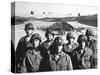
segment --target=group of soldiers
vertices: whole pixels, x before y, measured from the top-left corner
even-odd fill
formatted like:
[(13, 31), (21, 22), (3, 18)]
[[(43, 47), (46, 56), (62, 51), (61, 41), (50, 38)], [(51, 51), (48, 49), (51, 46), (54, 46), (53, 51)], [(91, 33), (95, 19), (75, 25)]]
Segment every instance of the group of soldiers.
[(45, 37), (46, 37), (46, 41), (42, 42), (42, 39), (40, 34), (36, 33), (34, 33), (34, 25), (31, 23), (27, 23), (25, 26), (25, 28), (26, 36), (22, 37), (19, 41), (16, 50), (16, 68), (16, 73), (36, 72), (51, 71), (56, 71), (71, 70), (82, 69), (86, 69), (97, 68), (97, 41), (92, 39), (93, 35), (93, 31), (91, 29), (87, 29), (85, 35), (82, 34), (78, 36), (77, 43), (74, 42), (74, 41), (76, 38), (72, 32), (67, 33), (66, 38), (66, 39), (68, 42), (69, 43), (64, 43), (64, 41), (62, 37), (60, 36), (55, 37), (55, 34), (51, 31), (53, 30), (46, 30)]

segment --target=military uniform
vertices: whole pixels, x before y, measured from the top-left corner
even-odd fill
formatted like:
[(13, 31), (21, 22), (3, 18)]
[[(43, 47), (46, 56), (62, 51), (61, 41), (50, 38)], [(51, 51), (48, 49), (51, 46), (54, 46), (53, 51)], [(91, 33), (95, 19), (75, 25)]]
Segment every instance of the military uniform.
[(72, 54), (73, 50), (77, 48), (78, 44), (74, 43), (69, 47), (69, 44), (67, 44), (64, 46), (65, 50), (64, 48), (65, 51), (63, 52), (67, 53), (71, 58), (72, 56)]
[[(65, 46), (62, 40), (61, 42), (62, 39), (63, 41), (62, 37), (56, 37), (53, 44), (49, 47), (50, 52), (50, 56), (49, 54), (50, 58), (49, 58), (51, 69), (52, 67), (52, 71), (59, 71), (68, 70), (72, 70), (73, 68), (70, 56), (64, 52), (65, 50), (64, 46)], [(59, 40), (60, 40), (61, 41), (59, 41)]]
[(87, 47), (86, 46), (81, 54), (81, 48), (79, 47), (77, 48), (73, 51), (73, 56), (72, 61), (74, 70), (75, 69), (88, 69), (92, 68), (92, 66), (93, 60), (92, 62), (93, 58), (93, 54), (91, 50)]
[(68, 41), (67, 45), (66, 43), (64, 47), (65, 49), (64, 48), (65, 51), (63, 52), (67, 53), (71, 58), (72, 56), (72, 52), (76, 47), (77, 49), (78, 44), (77, 43), (73, 43), (69, 44), (71, 38), (72, 40), (72, 37), (74, 41), (75, 39), (75, 37), (73, 33), (71, 32), (69, 32), (66, 37), (66, 41), (67, 39)]
[(53, 42), (54, 41), (50, 41), (50, 42), (46, 40), (47, 41), (44, 41), (41, 45), (41, 49), (42, 53), (41, 51), (43, 57), (47, 57), (47, 56), (49, 52), (49, 50), (48, 50), (51, 44), (52, 46)]
[(53, 41), (50, 42), (46, 40), (47, 41), (44, 41), (41, 45), (41, 51), (40, 49), (41, 52), (40, 53), (43, 58), (41, 61), (40, 66), (40, 71), (51, 71), (49, 60), (49, 56), (50, 50), (48, 50), (49, 46), (52, 45)]
[(40, 51), (34, 50), (28, 50), (25, 55), (24, 59), (23, 60), (23, 65), (21, 67), (21, 72), (25, 72), (23, 73), (28, 72), (35, 72), (39, 71), (39, 68), (40, 62), (42, 58), (40, 54)]
[(70, 56), (63, 52), (62, 52), (58, 54), (58, 58), (59, 57), (56, 61), (55, 55), (52, 55), (51, 53), (50, 58), (50, 64), (53, 72), (54, 71), (59, 71), (68, 70), (72, 70), (73, 69), (71, 60)]
[[(54, 34), (51, 29), (47, 29), (45, 35), (45, 37), (48, 39), (42, 43), (41, 46), (41, 51), (40, 49), (41, 52), (40, 53), (43, 58), (41, 61), (39, 70), (42, 71), (51, 71), (51, 69), (49, 61), (49, 56), (50, 50), (48, 50), (49, 46), (53, 43), (53, 40)], [(52, 35), (52, 39), (47, 38), (49, 37), (49, 33), (50, 34)]]
[(93, 31), (91, 29), (87, 29), (86, 31), (86, 35), (88, 39), (87, 40), (87, 47), (88, 45), (89, 49), (90, 47), (93, 52), (95, 55), (95, 53), (97, 50), (97, 41), (93, 39), (90, 40), (88, 37), (91, 36), (93, 37), (94, 35)]
[[(93, 54), (94, 61), (93, 59), (94, 62), (93, 65), (94, 68), (97, 68), (97, 41), (93, 39), (89, 40), (91, 39), (88, 39), (87, 44), (88, 47), (92, 50)], [(86, 35), (87, 37), (92, 36), (93, 38), (94, 35), (93, 30), (89, 29), (86, 30)]]
[(97, 68), (97, 41), (96, 40), (92, 40), (88, 42), (87, 41), (87, 46), (92, 50), (94, 59), (93, 61), (95, 62), (92, 64), (94, 68)]
[(24, 36), (26, 37), (22, 37), (19, 41), (16, 49), (16, 72), (20, 72), (19, 71), (21, 67), (22, 61), (26, 52), (29, 47), (29, 42), (26, 38), (28, 37)]
[(16, 62), (16, 71), (18, 74), (21, 68), (22, 62), (22, 61), (24, 57), (26, 52), (27, 52), (28, 48), (30, 48), (30, 39), (32, 35), (33, 32), (30, 33), (32, 34), (28, 34), (28, 32), (26, 31), (30, 30), (34, 30), (34, 27), (32, 23), (28, 23), (25, 25), (25, 29), (24, 29), (27, 35), (21, 38), (18, 43), (16, 50), (16, 60), (15, 58)]
[(72, 47), (70, 49), (69, 44), (66, 44), (65, 47), (65, 52), (72, 52), (76, 47), (77, 49), (78, 44), (74, 43), (70, 46)]

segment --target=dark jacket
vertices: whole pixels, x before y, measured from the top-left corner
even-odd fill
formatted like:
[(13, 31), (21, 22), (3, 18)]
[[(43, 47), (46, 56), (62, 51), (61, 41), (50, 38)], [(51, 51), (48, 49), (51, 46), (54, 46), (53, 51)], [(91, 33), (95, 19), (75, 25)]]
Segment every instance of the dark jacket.
[(50, 51), (49, 48), (51, 44), (52, 46), (53, 41), (51, 41), (50, 45), (49, 42), (47, 40), (45, 41), (41, 44), (40, 53), (43, 58), (41, 61), (39, 71), (51, 71), (51, 69), (49, 61), (49, 55)]
[(93, 54), (93, 64), (92, 64), (94, 68), (97, 68), (97, 41), (96, 40), (92, 40), (87, 42), (87, 46), (92, 50)]
[(73, 65), (74, 70), (75, 69), (88, 69), (92, 68), (92, 66), (93, 60), (92, 62), (93, 58), (93, 54), (91, 50), (92, 49), (90, 49), (87, 47), (85, 48), (82, 54), (81, 53), (81, 48), (79, 47), (77, 48), (73, 51), (72, 63)]
[(91, 49), (94, 54), (97, 52), (97, 41), (95, 40), (90, 40), (92, 41), (87, 41), (87, 46)]
[(65, 47), (65, 52), (71, 52), (75, 49), (77, 48), (78, 44), (74, 43), (71, 45), (71, 49), (69, 48), (69, 44), (66, 44)]
[(42, 57), (47, 58), (48, 54), (50, 51), (48, 50), (49, 48), (53, 43), (53, 42), (52, 40), (49, 45), (49, 42), (47, 40), (45, 41), (41, 44), (41, 53)]
[(27, 51), (29, 47), (29, 41), (26, 40), (27, 37), (25, 37), (27, 36), (23, 37), (19, 40), (16, 50), (16, 72), (18, 73), (21, 68), (23, 57), (24, 59), (25, 54)]
[(74, 43), (71, 45), (71, 48), (69, 48), (69, 44), (65, 44), (64, 49), (65, 47), (64, 52), (67, 53), (71, 58), (72, 56), (73, 49), (74, 51), (78, 46), (78, 44)]

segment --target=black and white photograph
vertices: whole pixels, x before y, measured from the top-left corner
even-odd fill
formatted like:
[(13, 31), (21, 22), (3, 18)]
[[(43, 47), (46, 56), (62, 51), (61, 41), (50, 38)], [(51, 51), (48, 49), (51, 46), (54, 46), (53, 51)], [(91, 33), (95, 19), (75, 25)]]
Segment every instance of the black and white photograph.
[(94, 6), (87, 6), (73, 5), (61, 4), (51, 3), (47, 3), (23, 2), (17, 1), (11, 3), (11, 71), (14, 73), (25, 73), (44, 72), (61, 71), (84, 70), (93, 69), (97, 69), (98, 67), (98, 41), (98, 22), (97, 24), (98, 18), (98, 8)]

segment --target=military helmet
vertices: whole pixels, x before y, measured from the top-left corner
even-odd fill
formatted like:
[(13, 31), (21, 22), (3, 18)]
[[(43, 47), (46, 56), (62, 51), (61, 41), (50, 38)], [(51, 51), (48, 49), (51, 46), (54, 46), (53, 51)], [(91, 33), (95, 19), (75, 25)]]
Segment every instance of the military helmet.
[(87, 29), (86, 32), (86, 34), (84, 35), (89, 36), (93, 36), (93, 31), (91, 29)]
[(45, 35), (47, 38), (48, 34), (52, 34), (54, 37), (54, 34), (52, 30), (51, 29), (47, 29)]
[(66, 37), (67, 40), (71, 39), (69, 38), (74, 38), (75, 40), (75, 37), (73, 33), (71, 32), (69, 32)]
[(34, 33), (31, 37), (30, 42), (33, 42), (35, 38), (36, 39), (38, 39), (41, 43), (42, 40), (40, 34), (36, 33)]
[(59, 36), (54, 39), (58, 41), (59, 40), (63, 40), (63, 38)]
[(34, 30), (34, 27), (32, 23), (27, 23), (25, 26), (25, 30), (30, 30), (30, 29)]
[(62, 40), (62, 41), (59, 42), (59, 43), (63, 43), (63, 41), (63, 38), (60, 36), (59, 36), (55, 38), (54, 43), (56, 43), (56, 45), (60, 39), (61, 40)]
[(86, 42), (87, 41), (87, 37), (84, 35), (79, 35), (77, 42), (80, 43), (81, 41), (85, 41)]

